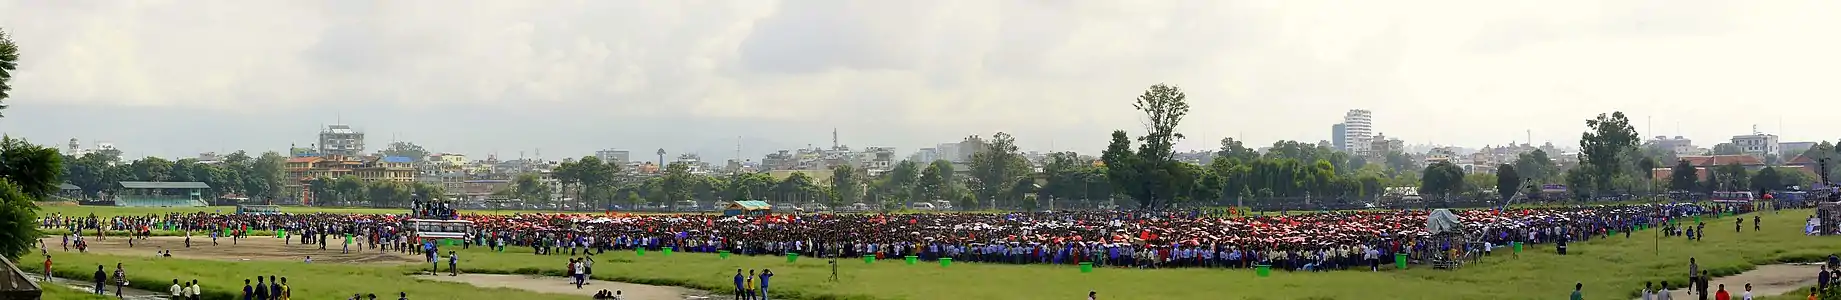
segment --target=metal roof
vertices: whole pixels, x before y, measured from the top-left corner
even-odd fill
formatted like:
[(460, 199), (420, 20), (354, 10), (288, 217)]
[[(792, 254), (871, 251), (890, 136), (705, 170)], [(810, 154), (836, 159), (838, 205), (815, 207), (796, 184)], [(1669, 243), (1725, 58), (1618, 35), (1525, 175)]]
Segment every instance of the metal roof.
[(386, 156), (382, 158), (382, 162), (393, 163), (412, 163), (413, 159), (409, 157), (399, 156)]
[(202, 182), (150, 182), (124, 181), (119, 183), (123, 188), (136, 189), (210, 189), (208, 185)]
[(769, 210), (772, 206), (766, 202), (762, 201), (732, 201), (728, 208), (730, 209), (753, 210)]
[(61, 190), (76, 190), (81, 189), (81, 187), (68, 183), (60, 183), (59, 186)]

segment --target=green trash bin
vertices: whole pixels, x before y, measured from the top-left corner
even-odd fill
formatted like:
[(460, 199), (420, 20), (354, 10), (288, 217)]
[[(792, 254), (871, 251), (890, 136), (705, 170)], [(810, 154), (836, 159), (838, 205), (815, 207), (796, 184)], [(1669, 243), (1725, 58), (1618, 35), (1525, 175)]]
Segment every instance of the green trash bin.
[(907, 265), (916, 265), (918, 260), (917, 256), (910, 255), (904, 257), (905, 260)]
[(1082, 273), (1090, 273), (1093, 271), (1093, 267), (1092, 262), (1081, 262), (1079, 266), (1081, 274)]
[(788, 253), (787, 254), (787, 258), (786, 262), (789, 263), (795, 263), (799, 255), (798, 253), (794, 253), (790, 252)]
[(727, 250), (723, 250), (719, 251), (719, 258), (723, 259), (727, 259), (730, 255), (730, 252)]
[(1255, 265), (1256, 275), (1258, 277), (1270, 277), (1270, 265)]
[(1397, 269), (1406, 269), (1407, 265), (1407, 255), (1403, 253), (1395, 254), (1395, 262)]
[(1513, 249), (1513, 253), (1518, 253), (1522, 252), (1523, 246), (1524, 245), (1520, 242), (1511, 242)]
[(865, 255), (864, 254), (863, 259), (866, 263), (872, 263), (876, 260), (874, 255)]
[(663, 253), (667, 256), (671, 256), (672, 255), (674, 251), (673, 247), (664, 247), (663, 249)]
[(952, 262), (952, 258), (940, 258), (939, 262), (940, 260), (941, 267), (948, 267), (950, 266)]
[(638, 247), (640, 248), (636, 248), (636, 252), (637, 256), (645, 256), (646, 249), (643, 247)]

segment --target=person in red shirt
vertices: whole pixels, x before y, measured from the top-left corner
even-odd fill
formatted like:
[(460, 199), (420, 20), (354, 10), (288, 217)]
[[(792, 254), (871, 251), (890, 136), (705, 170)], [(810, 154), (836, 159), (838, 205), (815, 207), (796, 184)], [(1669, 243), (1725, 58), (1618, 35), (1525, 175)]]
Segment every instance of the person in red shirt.
[(1718, 284), (1718, 290), (1715, 294), (1715, 300), (1732, 300), (1729, 294), (1724, 288), (1724, 284)]

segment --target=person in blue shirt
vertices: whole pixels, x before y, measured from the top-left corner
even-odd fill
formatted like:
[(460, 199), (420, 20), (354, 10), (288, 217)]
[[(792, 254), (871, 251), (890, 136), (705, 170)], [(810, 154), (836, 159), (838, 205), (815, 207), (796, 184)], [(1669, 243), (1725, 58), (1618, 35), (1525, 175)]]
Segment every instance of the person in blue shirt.
[(743, 290), (744, 278), (741, 269), (737, 269), (736, 275), (734, 277), (734, 282), (735, 288), (734, 299), (739, 300), (743, 299), (743, 294), (745, 291)]
[(253, 300), (254, 298), (253, 290), (248, 279), (245, 279), (245, 285), (243, 288), (242, 298), (245, 300)]
[(758, 299), (763, 300), (768, 300), (768, 295), (769, 281), (773, 274), (770, 269), (763, 269), (763, 273), (759, 277), (759, 295)]

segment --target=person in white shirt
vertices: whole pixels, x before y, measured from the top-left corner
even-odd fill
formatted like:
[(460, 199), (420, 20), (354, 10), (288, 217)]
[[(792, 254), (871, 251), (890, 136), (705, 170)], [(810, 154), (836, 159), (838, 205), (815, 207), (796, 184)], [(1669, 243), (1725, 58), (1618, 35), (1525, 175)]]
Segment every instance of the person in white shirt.
[(1672, 296), (1669, 291), (1668, 282), (1662, 281), (1660, 289), (1656, 291), (1654, 300), (1672, 300)]
[(1652, 282), (1645, 281), (1645, 286), (1640, 292), (1640, 300), (1653, 300), (1654, 295), (1652, 289), (1651, 291), (1652, 286)]
[(1742, 295), (1742, 300), (1751, 300), (1753, 299), (1752, 292), (1751, 293), (1752, 288), (1751, 284), (1747, 283), (1746, 283), (1744, 287), (1745, 290)]
[(174, 300), (181, 299), (184, 288), (182, 287), (177, 279), (173, 279), (173, 283), (169, 288), (169, 294)]
[(195, 278), (190, 287), (190, 299), (195, 300), (201, 299), (202, 289), (201, 285)]

